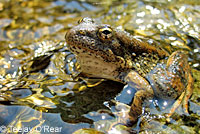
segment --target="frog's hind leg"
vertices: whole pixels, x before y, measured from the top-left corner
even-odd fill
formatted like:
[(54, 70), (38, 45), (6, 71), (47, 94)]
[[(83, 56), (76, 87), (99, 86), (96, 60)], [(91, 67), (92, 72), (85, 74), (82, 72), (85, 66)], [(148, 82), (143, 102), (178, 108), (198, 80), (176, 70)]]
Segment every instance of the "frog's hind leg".
[(172, 115), (175, 111), (181, 104), (182, 102), (183, 111), (184, 109), (185, 114), (189, 114), (188, 109), (188, 101), (192, 94), (193, 90), (193, 79), (191, 74), (189, 74), (188, 84), (186, 90), (183, 92), (182, 93), (176, 101), (171, 108), (169, 113), (167, 115), (168, 118), (172, 116)]
[(183, 82), (183, 81), (176, 82), (175, 81), (179, 78), (175, 77), (171, 80), (173, 81), (176, 83), (171, 85), (174, 85), (171, 87), (176, 87), (176, 85), (181, 84), (179, 85), (183, 85), (178, 88), (180, 92), (182, 89), (183, 91), (171, 108), (171, 109), (167, 117), (170, 117), (178, 107), (180, 105), (182, 105), (183, 109), (186, 115), (187, 113), (188, 115), (188, 101), (192, 94), (193, 90), (193, 80), (191, 72), (190, 67), (187, 61), (187, 56), (181, 51), (177, 51), (173, 53), (172, 54), (169, 58), (167, 62), (167, 67), (169, 72), (174, 72), (176, 73), (172, 75), (176, 75), (180, 78), (186, 81)]
[(185, 112), (188, 113), (188, 101), (191, 96), (193, 92), (193, 78), (190, 72), (189, 76), (188, 83), (185, 93), (186, 91), (183, 101), (183, 107)]
[(168, 118), (172, 116), (172, 115), (175, 111), (181, 104), (185, 95), (185, 92), (182, 92), (182, 93), (172, 106), (169, 112), (166, 116), (167, 118), (168, 116)]

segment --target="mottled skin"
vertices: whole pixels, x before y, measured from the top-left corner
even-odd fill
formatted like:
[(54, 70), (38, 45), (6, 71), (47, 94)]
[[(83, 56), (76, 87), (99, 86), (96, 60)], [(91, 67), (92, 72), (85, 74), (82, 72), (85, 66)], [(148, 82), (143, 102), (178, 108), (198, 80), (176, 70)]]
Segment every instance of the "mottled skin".
[(190, 67), (187, 61), (187, 56), (181, 51), (176, 51), (170, 55), (165, 51), (157, 46), (150, 45), (135, 38), (128, 33), (120, 30), (111, 28), (111, 26), (104, 24), (99, 24), (95, 23), (91, 18), (85, 18), (80, 20), (78, 25), (69, 30), (66, 35), (66, 40), (70, 50), (75, 54), (78, 61), (81, 67), (81, 71), (85, 76), (90, 77), (104, 78), (128, 84), (137, 90), (134, 97), (129, 114), (130, 121), (134, 122), (137, 121), (138, 116), (142, 113), (142, 106), (144, 101), (150, 99), (155, 96), (167, 99), (177, 99), (177, 100), (172, 107), (170, 113), (167, 115), (170, 116), (181, 103), (187, 113), (188, 106), (188, 100), (191, 96), (192, 92), (193, 79), (191, 75)]

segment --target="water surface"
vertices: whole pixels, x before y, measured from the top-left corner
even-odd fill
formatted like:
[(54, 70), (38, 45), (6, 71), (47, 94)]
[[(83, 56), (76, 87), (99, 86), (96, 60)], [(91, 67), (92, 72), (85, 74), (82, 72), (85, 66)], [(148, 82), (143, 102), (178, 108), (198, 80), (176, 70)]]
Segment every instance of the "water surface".
[[(68, 49), (64, 40), (65, 32), (75, 25), (77, 25), (78, 20), (84, 17), (90, 17), (95, 19), (100, 22), (109, 24), (115, 27), (120, 27), (134, 35), (149, 39), (160, 45), (170, 53), (176, 50), (186, 50), (189, 54), (189, 60), (195, 80), (194, 92), (189, 102), (189, 109), (190, 115), (185, 115), (181, 113), (181, 109), (172, 117), (170, 122), (167, 122), (162, 112), (157, 111), (154, 105), (146, 108), (146, 112), (142, 116), (143, 120), (138, 127), (137, 124), (127, 131), (121, 126), (118, 131), (125, 133), (135, 132), (144, 133), (199, 133), (200, 123), (200, 71), (200, 4), (199, 0), (188, 1), (186, 0), (137, 0), (133, 1), (129, 0), (122, 1), (118, 0), (104, 1), (99, 2), (92, 0), (71, 1), (69, 0), (22, 0), (18, 1), (14, 0), (0, 0), (0, 94), (0, 131), (3, 133), (15, 133), (28, 132), (49, 133), (51, 126), (54, 133), (70, 134), (82, 128), (88, 128), (91, 133), (95, 131), (94, 129), (104, 132), (108, 132), (110, 125), (119, 118), (114, 113), (116, 109), (114, 101), (118, 101), (129, 105), (133, 96), (128, 95), (126, 87), (123, 91), (124, 85), (111, 81), (82, 78), (72, 79), (78, 76), (79, 72), (75, 57)], [(114, 131), (109, 131), (109, 133), (117, 133)]]

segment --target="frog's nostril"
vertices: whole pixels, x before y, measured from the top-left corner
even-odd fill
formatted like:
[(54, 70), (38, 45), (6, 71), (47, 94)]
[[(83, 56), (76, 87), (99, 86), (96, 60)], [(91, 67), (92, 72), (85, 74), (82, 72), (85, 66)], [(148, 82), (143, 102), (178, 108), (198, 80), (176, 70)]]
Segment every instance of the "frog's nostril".
[(78, 24), (83, 23), (94, 23), (94, 20), (91, 18), (85, 17), (87, 18), (83, 18), (78, 21)]
[(83, 30), (79, 30), (79, 34), (84, 35), (86, 35), (86, 32)]

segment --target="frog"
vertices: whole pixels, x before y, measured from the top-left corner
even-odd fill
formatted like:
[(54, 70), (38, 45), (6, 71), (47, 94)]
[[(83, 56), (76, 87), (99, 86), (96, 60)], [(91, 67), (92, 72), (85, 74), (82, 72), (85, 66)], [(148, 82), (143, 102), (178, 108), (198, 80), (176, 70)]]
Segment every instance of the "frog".
[(141, 115), (143, 106), (146, 100), (150, 100), (155, 96), (159, 98), (175, 100), (175, 101), (171, 107), (169, 113), (165, 116), (171, 117), (178, 107), (182, 106), (184, 112), (188, 114), (188, 103), (193, 91), (193, 79), (187, 55), (183, 50), (178, 50), (171, 53), (171, 54), (161, 47), (157, 45), (142, 40), (119, 28), (114, 28), (108, 24), (103, 24), (95, 21), (94, 19), (86, 17), (78, 21), (78, 24), (67, 31), (65, 37), (69, 50), (74, 53), (78, 63), (80, 64), (80, 69), (82, 76), (90, 78), (101, 78), (115, 81), (130, 85), (133, 88), (137, 90), (132, 101), (130, 110), (128, 114), (129, 122), (135, 123)]

